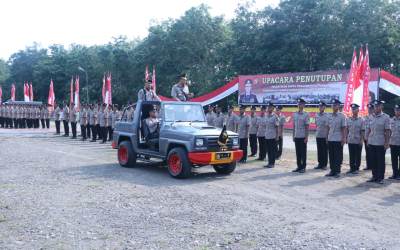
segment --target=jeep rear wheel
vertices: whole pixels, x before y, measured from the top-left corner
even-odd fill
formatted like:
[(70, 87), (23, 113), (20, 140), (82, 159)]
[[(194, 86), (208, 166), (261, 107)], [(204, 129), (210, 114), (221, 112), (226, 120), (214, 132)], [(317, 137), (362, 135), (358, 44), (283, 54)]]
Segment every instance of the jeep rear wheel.
[(174, 148), (169, 152), (167, 160), (169, 174), (173, 177), (176, 178), (188, 178), (191, 174), (192, 169), (192, 165), (189, 160), (187, 154), (187, 152), (182, 148)]
[(214, 170), (219, 174), (228, 175), (232, 173), (235, 170), (236, 166), (236, 162), (232, 162), (234, 163), (219, 165), (213, 165)]
[(119, 164), (123, 167), (134, 167), (136, 163), (137, 156), (132, 147), (131, 143), (128, 141), (123, 141), (119, 144), (118, 151), (118, 158)]

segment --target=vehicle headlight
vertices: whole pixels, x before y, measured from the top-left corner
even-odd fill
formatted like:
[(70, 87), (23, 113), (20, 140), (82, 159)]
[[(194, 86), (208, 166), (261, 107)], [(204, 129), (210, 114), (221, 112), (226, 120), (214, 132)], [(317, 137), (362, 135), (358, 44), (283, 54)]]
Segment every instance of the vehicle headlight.
[(237, 138), (233, 138), (232, 142), (233, 140), (233, 145), (235, 146), (239, 145), (239, 139)]
[(203, 147), (204, 145), (204, 139), (200, 138), (197, 138), (195, 141), (195, 146), (198, 147)]

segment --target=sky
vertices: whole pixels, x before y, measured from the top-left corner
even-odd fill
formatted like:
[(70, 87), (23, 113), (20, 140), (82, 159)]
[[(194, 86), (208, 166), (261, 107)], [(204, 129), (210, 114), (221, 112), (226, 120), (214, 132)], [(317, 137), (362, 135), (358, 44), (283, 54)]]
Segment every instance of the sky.
[[(0, 49), (0, 58), (7, 60), (10, 55), (36, 42), (42, 47), (46, 47), (52, 44), (61, 44), (67, 47), (72, 43), (90, 45), (108, 43), (112, 38), (121, 35), (127, 36), (129, 39), (146, 37), (149, 24), (171, 18), (179, 18), (188, 9), (203, 3), (209, 6), (212, 15), (224, 15), (228, 20), (234, 16), (234, 11), (239, 3), (243, 3), (247, 0), (111, 0), (2, 0), (0, 4), (0, 30), (1, 34)], [(254, 0), (254, 9), (261, 9), (268, 5), (276, 7), (280, 0)]]

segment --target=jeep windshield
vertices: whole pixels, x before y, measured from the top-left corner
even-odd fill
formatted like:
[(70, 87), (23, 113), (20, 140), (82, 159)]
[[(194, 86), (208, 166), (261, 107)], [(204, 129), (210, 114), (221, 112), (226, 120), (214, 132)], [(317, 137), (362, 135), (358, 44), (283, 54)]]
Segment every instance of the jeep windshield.
[(164, 107), (164, 111), (165, 121), (168, 122), (205, 122), (205, 118), (202, 106), (197, 104), (165, 104)]

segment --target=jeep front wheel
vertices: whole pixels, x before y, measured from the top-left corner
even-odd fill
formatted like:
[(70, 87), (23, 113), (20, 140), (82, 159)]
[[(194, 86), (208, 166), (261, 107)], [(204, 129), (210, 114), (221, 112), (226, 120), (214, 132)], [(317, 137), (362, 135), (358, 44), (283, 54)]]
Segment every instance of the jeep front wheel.
[(137, 156), (132, 147), (131, 143), (128, 141), (123, 141), (119, 144), (118, 151), (118, 158), (119, 164), (123, 167), (134, 167), (136, 163)]
[(169, 152), (167, 160), (169, 174), (173, 177), (176, 178), (188, 178), (191, 174), (192, 169), (192, 165), (189, 160), (187, 154), (187, 152), (182, 148), (174, 148)]
[(236, 166), (236, 162), (232, 162), (234, 163), (219, 165), (213, 165), (214, 170), (219, 174), (228, 175), (232, 173), (235, 170)]

